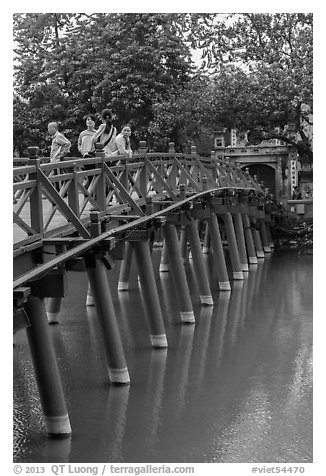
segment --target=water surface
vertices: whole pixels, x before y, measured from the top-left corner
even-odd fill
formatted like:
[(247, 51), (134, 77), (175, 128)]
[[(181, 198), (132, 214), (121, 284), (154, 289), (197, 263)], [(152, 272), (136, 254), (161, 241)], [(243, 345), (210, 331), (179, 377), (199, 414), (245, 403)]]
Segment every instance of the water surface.
[(174, 462), (259, 463), (278, 462), (301, 463), (312, 462), (312, 257), (289, 252), (275, 253), (250, 271), (244, 281), (232, 283), (232, 293), (220, 293), (213, 289), (214, 307), (200, 307), (195, 276), (190, 264), (187, 268), (187, 275), (192, 294), (196, 320), (196, 325), (181, 325), (174, 287), (169, 273), (158, 273), (159, 251), (154, 251), (154, 262), (158, 288), (169, 345), (168, 350), (152, 349), (143, 304), (135, 274), (132, 278), (130, 292), (116, 292), (118, 267), (109, 272), (114, 302), (125, 349), (132, 385), (119, 387), (109, 384), (95, 308), (85, 308), (87, 281), (85, 273), (69, 273), (67, 294), (63, 302), (59, 326), (50, 326), (60, 368), (73, 434), (69, 439), (55, 440), (47, 438), (25, 331), (17, 333), (14, 353), (14, 462)]

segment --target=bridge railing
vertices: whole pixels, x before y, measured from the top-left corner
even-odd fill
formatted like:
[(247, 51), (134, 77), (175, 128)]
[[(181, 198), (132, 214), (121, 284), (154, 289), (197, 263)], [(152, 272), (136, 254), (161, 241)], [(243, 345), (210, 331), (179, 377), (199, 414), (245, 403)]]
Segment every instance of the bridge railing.
[(152, 196), (157, 200), (166, 200), (179, 201), (180, 186), (184, 186), (188, 195), (196, 194), (206, 189), (246, 189), (262, 193), (262, 187), (239, 168), (212, 158), (203, 158), (194, 153), (188, 154), (176, 153), (171, 146), (169, 153), (147, 153), (144, 146), (132, 159), (122, 156), (106, 158), (100, 149), (95, 158), (70, 158), (58, 163), (42, 163), (35, 153), (30, 158), (27, 165), (14, 168), (14, 214), (14, 249), (43, 238), (68, 234), (77, 231), (82, 237), (89, 238), (87, 227), (90, 209), (104, 211), (108, 214), (130, 213), (140, 216), (144, 215), (142, 208), (146, 201), (146, 197)]

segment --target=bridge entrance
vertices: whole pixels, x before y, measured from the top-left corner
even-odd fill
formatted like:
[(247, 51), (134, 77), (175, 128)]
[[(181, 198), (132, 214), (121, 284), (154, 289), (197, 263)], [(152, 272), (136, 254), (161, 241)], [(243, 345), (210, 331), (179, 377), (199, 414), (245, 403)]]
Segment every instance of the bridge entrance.
[(287, 200), (291, 199), (293, 185), (296, 184), (297, 179), (296, 172), (293, 178), (293, 164), (297, 159), (297, 154), (294, 148), (286, 146), (251, 146), (247, 147), (216, 147), (215, 156), (218, 160), (225, 159), (232, 164), (238, 163), (242, 169), (249, 168), (250, 174), (257, 175), (257, 181), (264, 181), (264, 187), (268, 187), (275, 196), (275, 199), (285, 205)]
[(259, 182), (263, 182), (265, 187), (267, 187), (271, 193), (275, 196), (276, 189), (275, 172), (275, 168), (268, 165), (256, 163), (257, 164), (250, 164), (248, 168), (249, 168), (249, 174), (252, 176), (256, 176), (258, 181)]

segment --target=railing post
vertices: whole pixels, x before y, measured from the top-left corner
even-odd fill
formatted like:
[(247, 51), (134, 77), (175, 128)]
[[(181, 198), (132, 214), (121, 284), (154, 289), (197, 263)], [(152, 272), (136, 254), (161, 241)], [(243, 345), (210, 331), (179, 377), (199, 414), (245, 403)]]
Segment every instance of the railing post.
[(78, 187), (77, 163), (75, 161), (72, 167), (73, 179), (69, 186), (67, 191), (68, 197), (68, 201), (69, 207), (73, 210), (77, 217), (79, 217), (80, 210), (79, 209)]
[[(139, 177), (140, 183), (140, 189), (142, 197), (145, 198), (147, 193), (147, 187), (148, 183), (147, 174), (147, 167), (145, 163), (144, 163), (140, 173), (140, 179)], [(139, 153), (146, 156), (147, 152), (146, 141), (140, 141), (139, 144)]]
[(29, 180), (36, 180), (36, 184), (32, 191), (30, 198), (30, 211), (31, 227), (36, 233), (43, 234), (43, 218), (42, 197), (42, 193), (41, 186), (38, 180), (38, 170), (40, 166), (40, 159), (37, 157), (39, 153), (39, 147), (29, 147), (28, 151), (30, 159), (29, 161), (29, 165), (35, 165), (35, 172), (29, 173)]
[(168, 146), (169, 146), (168, 152), (170, 153), (174, 153), (175, 151), (175, 143), (173, 142), (169, 142)]

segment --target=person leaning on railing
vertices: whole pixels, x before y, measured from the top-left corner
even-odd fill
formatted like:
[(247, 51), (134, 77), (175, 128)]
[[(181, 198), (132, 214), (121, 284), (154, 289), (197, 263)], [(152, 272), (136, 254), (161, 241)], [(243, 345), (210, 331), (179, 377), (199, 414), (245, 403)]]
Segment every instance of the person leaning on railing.
[(101, 114), (102, 122), (97, 131), (92, 138), (92, 142), (93, 146), (97, 143), (101, 143), (103, 147), (103, 151), (105, 152), (105, 156), (108, 157), (116, 150), (115, 140), (117, 133), (116, 129), (113, 125), (112, 120), (112, 112), (108, 109), (104, 109)]
[(131, 149), (130, 143), (131, 127), (127, 124), (122, 127), (122, 128), (120, 133), (116, 136), (115, 141), (116, 150), (113, 153), (117, 155), (123, 155), (127, 156), (131, 158), (133, 153)]
[[(63, 157), (69, 153), (71, 145), (71, 142), (65, 137), (63, 133), (59, 132), (59, 127), (57, 122), (50, 122), (48, 125), (48, 132), (52, 139), (51, 149), (50, 156), (50, 162), (55, 163), (60, 162), (63, 158)], [(59, 181), (54, 185), (58, 192), (60, 191), (61, 185)], [(59, 169), (52, 169), (54, 170), (50, 173), (54, 175), (59, 175)]]
[(71, 145), (71, 142), (65, 137), (63, 133), (59, 132), (59, 127), (57, 122), (50, 122), (48, 125), (48, 132), (52, 139), (51, 149), (50, 156), (50, 162), (59, 162), (63, 157), (69, 153)]
[(77, 146), (79, 151), (83, 158), (91, 157), (95, 157), (95, 149), (93, 141), (93, 138), (96, 133), (95, 125), (96, 121), (95, 115), (89, 114), (83, 117), (86, 123), (87, 128), (80, 133), (78, 140)]

